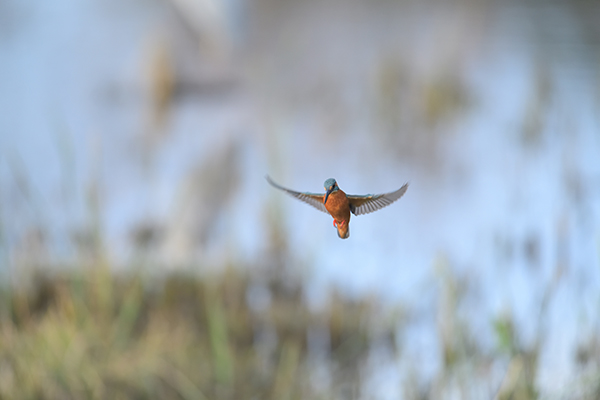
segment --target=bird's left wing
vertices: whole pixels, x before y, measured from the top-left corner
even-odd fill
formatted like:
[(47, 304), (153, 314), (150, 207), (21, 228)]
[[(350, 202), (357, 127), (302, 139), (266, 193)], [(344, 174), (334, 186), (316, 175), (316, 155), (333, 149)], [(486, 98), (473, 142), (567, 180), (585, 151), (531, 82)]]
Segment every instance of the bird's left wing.
[(369, 195), (347, 195), (350, 205), (350, 209), (352, 213), (358, 216), (359, 215), (367, 214), (378, 210), (391, 204), (403, 196), (408, 187), (408, 182), (399, 189), (393, 192), (383, 194)]
[(323, 212), (328, 213), (323, 203), (324, 194), (320, 194), (304, 192), (299, 192), (291, 190), (281, 186), (276, 183), (267, 175), (265, 178), (271, 185), (302, 201), (303, 201), (319, 210)]

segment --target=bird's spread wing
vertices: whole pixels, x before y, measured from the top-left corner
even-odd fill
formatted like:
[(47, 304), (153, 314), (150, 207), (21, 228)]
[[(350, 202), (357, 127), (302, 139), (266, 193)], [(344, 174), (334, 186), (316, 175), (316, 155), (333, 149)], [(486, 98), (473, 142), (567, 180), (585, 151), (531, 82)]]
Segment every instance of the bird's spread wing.
[(350, 205), (350, 209), (352, 213), (358, 216), (359, 215), (367, 214), (378, 210), (391, 204), (404, 195), (408, 187), (408, 182), (401, 187), (401, 188), (396, 191), (384, 194), (368, 195), (347, 195)]
[(267, 175), (265, 178), (271, 185), (302, 201), (303, 201), (319, 210), (323, 212), (328, 213), (323, 203), (324, 194), (320, 194), (304, 192), (299, 192), (291, 190), (281, 186), (276, 183)]

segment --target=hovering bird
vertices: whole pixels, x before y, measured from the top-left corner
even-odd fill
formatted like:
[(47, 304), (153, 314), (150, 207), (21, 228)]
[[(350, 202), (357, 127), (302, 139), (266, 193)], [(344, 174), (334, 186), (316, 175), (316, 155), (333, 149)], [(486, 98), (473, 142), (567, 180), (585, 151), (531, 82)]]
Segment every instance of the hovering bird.
[(408, 187), (408, 183), (404, 184), (401, 188), (393, 192), (383, 194), (353, 195), (347, 195), (338, 186), (336, 180), (332, 178), (328, 179), (324, 182), (325, 194), (292, 191), (275, 183), (267, 174), (266, 179), (270, 184), (276, 188), (284, 191), (290, 195), (309, 204), (319, 210), (329, 214), (333, 217), (333, 224), (337, 229), (338, 236), (343, 239), (349, 238), (349, 224), (351, 211), (356, 216), (370, 213), (390, 205), (404, 195)]

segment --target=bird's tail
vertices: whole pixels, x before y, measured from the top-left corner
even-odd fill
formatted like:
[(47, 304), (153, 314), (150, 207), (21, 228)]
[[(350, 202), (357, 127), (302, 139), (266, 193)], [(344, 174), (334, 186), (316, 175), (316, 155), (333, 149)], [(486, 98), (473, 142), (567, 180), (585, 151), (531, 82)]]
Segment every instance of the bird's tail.
[(341, 226), (339, 224), (337, 227), (337, 231), (338, 235), (341, 239), (345, 239), (349, 238), (350, 234), (349, 231), (349, 227), (347, 223), (346, 223)]

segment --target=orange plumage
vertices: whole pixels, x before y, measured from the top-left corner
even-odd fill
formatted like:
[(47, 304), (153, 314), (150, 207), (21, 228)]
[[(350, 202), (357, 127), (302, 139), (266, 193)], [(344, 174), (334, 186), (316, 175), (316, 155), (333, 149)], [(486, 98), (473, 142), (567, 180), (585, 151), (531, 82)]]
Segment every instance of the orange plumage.
[(334, 219), (334, 224), (337, 228), (338, 236), (344, 239), (349, 237), (350, 208), (348, 199), (345, 193), (340, 189), (339, 189), (329, 195), (325, 204), (325, 207), (329, 213)]

